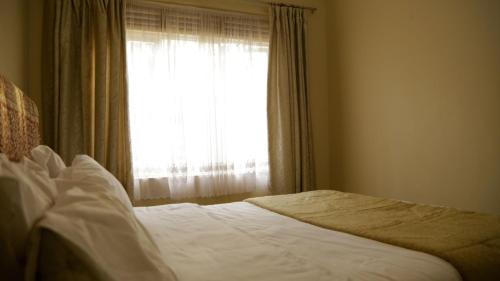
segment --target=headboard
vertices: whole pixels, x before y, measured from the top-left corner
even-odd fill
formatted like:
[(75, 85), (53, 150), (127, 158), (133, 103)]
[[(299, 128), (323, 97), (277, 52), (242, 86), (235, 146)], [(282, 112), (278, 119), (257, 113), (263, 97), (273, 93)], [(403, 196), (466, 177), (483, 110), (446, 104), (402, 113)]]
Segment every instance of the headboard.
[(36, 104), (9, 80), (0, 74), (0, 153), (6, 154), (10, 160), (16, 161), (21, 160), (23, 156), (28, 155), (32, 148), (38, 145), (40, 140), (39, 129), (39, 116)]

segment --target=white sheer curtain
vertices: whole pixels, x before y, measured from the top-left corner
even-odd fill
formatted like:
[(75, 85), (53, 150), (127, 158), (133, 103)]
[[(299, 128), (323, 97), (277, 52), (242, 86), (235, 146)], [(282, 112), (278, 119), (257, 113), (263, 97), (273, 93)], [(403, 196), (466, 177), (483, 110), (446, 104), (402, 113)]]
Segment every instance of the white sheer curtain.
[(208, 197), (267, 190), (269, 183), (267, 123), (268, 22), (266, 17), (222, 13), (196, 8), (163, 8), (132, 5), (127, 8), (127, 54), (133, 171), (135, 182), (134, 194), (135, 199)]

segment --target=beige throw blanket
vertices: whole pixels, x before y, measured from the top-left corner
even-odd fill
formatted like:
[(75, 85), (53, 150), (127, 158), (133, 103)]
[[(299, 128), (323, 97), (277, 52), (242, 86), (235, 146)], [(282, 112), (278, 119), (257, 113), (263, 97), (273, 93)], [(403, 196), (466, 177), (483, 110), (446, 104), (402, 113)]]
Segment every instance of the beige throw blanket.
[(258, 206), (296, 219), (322, 227), (364, 237), (386, 243), (428, 253), (440, 257), (454, 265), (461, 274), (464, 280), (500, 280), (500, 216), (462, 211), (450, 208), (422, 205), (412, 203), (335, 191), (322, 190), (296, 194), (260, 197), (244, 200)]

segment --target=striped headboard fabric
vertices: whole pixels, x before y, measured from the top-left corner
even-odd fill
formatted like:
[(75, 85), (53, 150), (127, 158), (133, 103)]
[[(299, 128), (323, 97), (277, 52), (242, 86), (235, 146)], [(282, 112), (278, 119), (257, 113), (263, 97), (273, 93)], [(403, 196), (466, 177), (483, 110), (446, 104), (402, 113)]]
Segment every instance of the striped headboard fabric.
[(35, 103), (31, 99), (24, 95), (20, 89), (16, 87), (17, 86), (0, 74), (0, 153), (6, 154), (11, 161), (19, 161), (23, 156), (28, 155), (32, 148), (36, 147), (39, 143), (40, 139), (39, 130), (39, 114)]

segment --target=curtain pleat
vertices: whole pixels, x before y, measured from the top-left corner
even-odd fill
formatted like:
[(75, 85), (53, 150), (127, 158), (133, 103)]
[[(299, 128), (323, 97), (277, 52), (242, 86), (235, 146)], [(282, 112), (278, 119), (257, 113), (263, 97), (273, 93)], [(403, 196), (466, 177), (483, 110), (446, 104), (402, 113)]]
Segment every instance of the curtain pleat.
[(270, 12), (270, 38), (268, 88), (268, 119), (271, 187), (274, 194), (292, 193), (310, 190), (314, 189), (314, 180), (312, 152), (312, 141), (307, 80), (306, 33), (306, 24), (304, 16), (304, 10), (300, 8), (275, 5), (271, 5)]
[(44, 110), (46, 117), (44, 124), (44, 132), (45, 142), (56, 150), (68, 164), (76, 154), (87, 154), (93, 157), (117, 177), (125, 186), (130, 187), (131, 181), (131, 168), (126, 77), (125, 0), (46, 0), (44, 18), (44, 41), (43, 86)]

